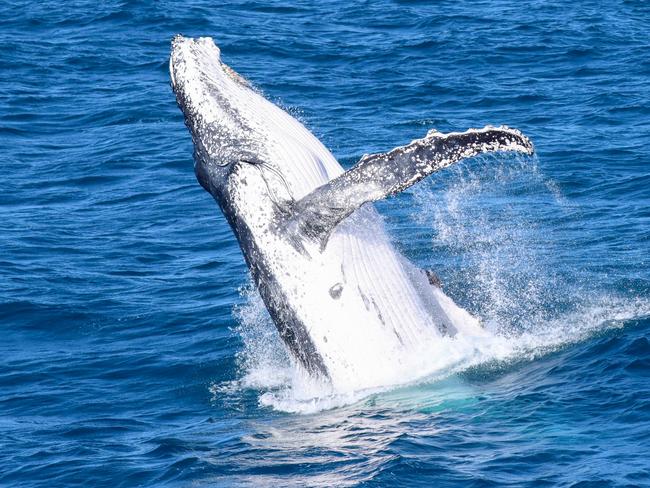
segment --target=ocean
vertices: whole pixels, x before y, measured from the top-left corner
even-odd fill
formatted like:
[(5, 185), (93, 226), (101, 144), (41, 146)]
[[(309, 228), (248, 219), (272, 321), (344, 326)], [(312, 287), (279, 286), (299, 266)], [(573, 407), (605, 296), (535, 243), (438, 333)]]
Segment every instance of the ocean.
[[(0, 209), (0, 487), (251, 486), (630, 487), (650, 485), (650, 6), (641, 0), (583, 1), (532, 0), (315, 2), (121, 0), (60, 2), (4, 0), (0, 5), (0, 171), (3, 177)], [(214, 201), (195, 181), (190, 137), (171, 89), (168, 68), (171, 37), (176, 34), (214, 37), (224, 61), (316, 134), (347, 169), (365, 153), (383, 152), (437, 129), (444, 132), (501, 124), (521, 129), (536, 145), (534, 158), (501, 154), (470, 159), (434, 175), (404, 193), (376, 204), (396, 247), (419, 267), (434, 270), (453, 300), (477, 317), (499, 341), (489, 354), (468, 348), (435, 373), (383, 388), (342, 393), (303, 388), (249, 276), (237, 242)]]

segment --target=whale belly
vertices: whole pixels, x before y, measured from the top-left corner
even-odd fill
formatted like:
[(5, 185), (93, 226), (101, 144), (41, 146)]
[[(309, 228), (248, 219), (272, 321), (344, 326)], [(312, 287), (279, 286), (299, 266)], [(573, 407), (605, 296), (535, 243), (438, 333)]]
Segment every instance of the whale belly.
[(251, 269), (263, 269), (263, 273), (254, 273), (265, 302), (281, 333), (288, 324), (278, 322), (289, 316), (296, 333), (305, 339), (303, 351), (291, 351), (309, 370), (311, 366), (305, 359), (305, 349), (318, 353), (318, 360), (336, 388), (360, 388), (399, 382), (408, 361), (416, 354), (429, 354), (427, 345), (441, 342), (444, 330), (446, 335), (464, 327), (478, 329), (475, 319), (454, 304), (442, 291), (430, 285), (424, 273), (417, 269), (394, 249), (385, 231), (381, 218), (372, 205), (363, 206), (334, 230), (325, 249), (321, 251), (317, 243), (306, 241), (302, 250), (297, 249), (286, 236), (280, 235), (273, 228), (274, 217), (273, 195), (269, 193), (267, 182), (257, 168), (243, 164), (230, 175), (229, 191), (238, 222), (246, 227), (246, 234), (251, 243), (240, 243)]
[(465, 311), (457, 306), (440, 290), (430, 285), (424, 273), (417, 269), (394, 249), (385, 233), (381, 219), (372, 206), (362, 209), (336, 231), (321, 257), (312, 263), (313, 270), (308, 279), (302, 278), (303, 288), (300, 292), (301, 316), (327, 368), (333, 383), (340, 387), (376, 386), (399, 382), (404, 370), (411, 362), (411, 356), (417, 354), (431, 354), (426, 346), (441, 342), (443, 335), (470, 328), (479, 329), (477, 321)]

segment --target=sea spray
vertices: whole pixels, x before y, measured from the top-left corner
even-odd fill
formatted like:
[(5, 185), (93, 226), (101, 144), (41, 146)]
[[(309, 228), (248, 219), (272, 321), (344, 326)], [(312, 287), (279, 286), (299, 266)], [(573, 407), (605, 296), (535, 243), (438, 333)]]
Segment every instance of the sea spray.
[[(575, 283), (553, 271), (553, 258), (556, 248), (551, 239), (539, 233), (539, 218), (534, 211), (540, 204), (560, 214), (568, 207), (557, 185), (539, 170), (537, 161), (491, 156), (451, 170), (443, 185), (420, 185), (414, 192), (416, 204), (411, 217), (419, 225), (431, 226), (435, 248), (444, 247), (461, 266), (441, 270), (445, 283), (454, 298), (465, 304), (487, 329), (485, 335), (437, 339), (436, 343), (424, 342), (420, 349), (404, 360), (405, 367), (388, 383), (367, 388), (335, 389), (328, 382), (313, 378), (294, 362), (287, 352), (259, 295), (252, 284), (241, 289), (242, 304), (235, 309), (236, 331), (242, 338), (244, 346), (237, 356), (241, 377), (237, 386), (257, 390), (261, 405), (288, 412), (309, 413), (343, 406), (404, 385), (438, 382), (470, 368), (500, 364), (502, 368), (512, 363), (531, 360), (615, 327), (620, 327), (625, 321), (650, 314), (650, 302), (640, 297), (635, 299), (595, 290), (592, 283)], [(516, 194), (526, 194), (528, 202), (516, 205)], [(500, 196), (507, 196), (510, 203), (502, 207), (498, 205)], [(534, 203), (530, 202), (530, 194), (535, 194)]]

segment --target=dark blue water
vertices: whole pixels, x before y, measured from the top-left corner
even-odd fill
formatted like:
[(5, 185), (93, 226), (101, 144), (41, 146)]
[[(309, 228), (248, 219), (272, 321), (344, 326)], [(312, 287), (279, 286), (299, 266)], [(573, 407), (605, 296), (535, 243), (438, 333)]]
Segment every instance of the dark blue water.
[[(650, 486), (650, 9), (644, 1), (377, 1), (350, 5), (330, 1), (281, 3), (180, 1), (32, 2), (5, 0), (0, 5), (0, 355), (0, 486), (399, 486)], [(419, 265), (436, 269), (449, 294), (513, 346), (487, 360), (470, 361), (418, 384), (342, 399), (297, 398), (280, 344), (253, 291), (236, 242), (214, 202), (194, 181), (191, 142), (170, 88), (167, 69), (170, 38), (176, 33), (214, 36), (225, 61), (314, 131), (347, 167), (364, 153), (391, 149), (436, 128), (445, 131), (502, 123), (522, 129), (536, 143), (537, 157), (531, 160), (500, 156), (466, 162), (379, 206), (398, 247)]]

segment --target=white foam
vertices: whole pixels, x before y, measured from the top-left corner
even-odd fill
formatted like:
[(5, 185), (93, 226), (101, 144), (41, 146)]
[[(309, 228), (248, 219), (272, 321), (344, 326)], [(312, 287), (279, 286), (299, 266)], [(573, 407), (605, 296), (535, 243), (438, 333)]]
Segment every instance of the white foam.
[(564, 281), (546, 268), (547, 262), (534, 245), (539, 235), (534, 216), (514, 207), (507, 209), (508, 218), (497, 219), (481, 205), (481, 200), (490, 197), (486, 193), (507, 193), (509, 186), (520, 184), (522, 179), (528, 180), (529, 190), (542, 195), (560, 210), (568, 206), (555, 183), (543, 177), (536, 166), (491, 158), (491, 172), (482, 168), (474, 173), (462, 168), (452, 175), (452, 183), (442, 190), (424, 186), (414, 193), (420, 205), (413, 210), (421, 225), (431, 225), (438, 245), (442, 244), (458, 254), (471, 272), (449, 276), (452, 282), (459, 279), (466, 292), (466, 300), (472, 312), (480, 318), (486, 328), (484, 333), (472, 335), (472, 327), (458, 333), (455, 338), (432, 338), (411, 349), (391, 376), (383, 384), (365, 388), (361, 385), (335, 388), (330, 384), (314, 379), (293, 363), (288, 355), (260, 298), (252, 285), (242, 290), (244, 304), (236, 309), (237, 332), (243, 338), (244, 346), (238, 357), (242, 378), (235, 384), (217, 385), (214, 390), (216, 396), (231, 388), (250, 388), (260, 392), (259, 404), (286, 412), (311, 413), (354, 403), (376, 393), (393, 389), (398, 385), (440, 381), (466, 369), (488, 363), (533, 360), (540, 356), (586, 339), (611, 328), (620, 327), (630, 320), (650, 315), (650, 302), (647, 298), (623, 296)]
[(470, 368), (488, 363), (532, 360), (610, 329), (620, 327), (627, 321), (650, 315), (650, 304), (647, 300), (618, 298), (605, 296), (595, 298), (574, 311), (539, 324), (535, 330), (519, 333), (489, 333), (482, 337), (443, 339), (436, 343), (424, 344), (419, 353), (412, 356), (397, 382), (371, 388), (335, 390), (330, 384), (316, 380), (305, 373), (289, 359), (260, 299), (248, 290), (247, 314), (239, 314), (239, 332), (244, 334), (245, 347), (240, 356), (241, 371), (243, 376), (235, 388), (251, 388), (261, 392), (259, 399), (260, 405), (287, 412), (307, 414), (355, 403), (371, 395), (390, 390), (400, 385), (437, 382)]

